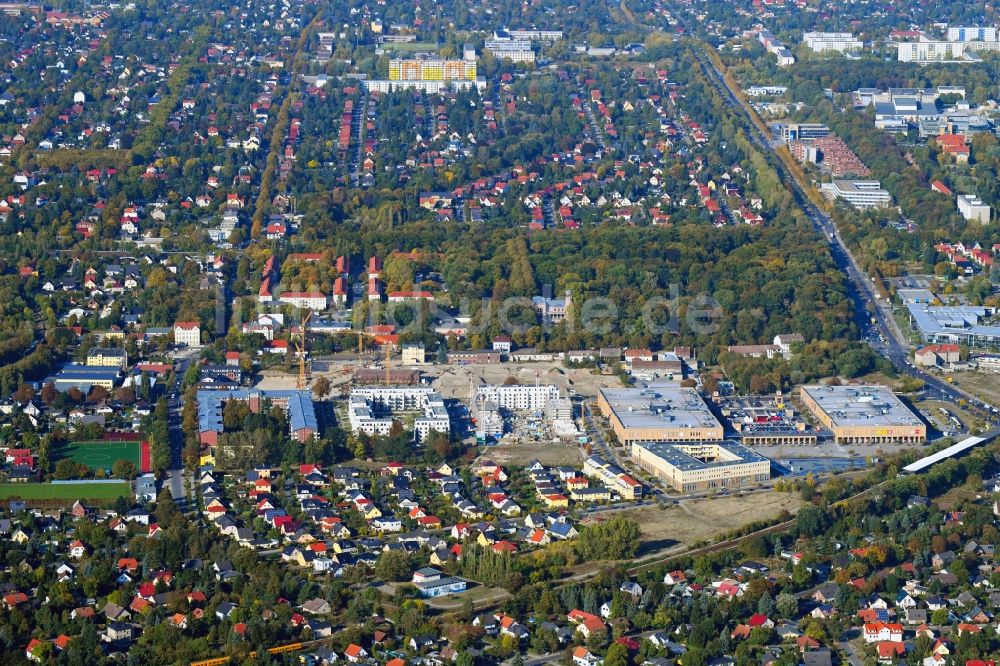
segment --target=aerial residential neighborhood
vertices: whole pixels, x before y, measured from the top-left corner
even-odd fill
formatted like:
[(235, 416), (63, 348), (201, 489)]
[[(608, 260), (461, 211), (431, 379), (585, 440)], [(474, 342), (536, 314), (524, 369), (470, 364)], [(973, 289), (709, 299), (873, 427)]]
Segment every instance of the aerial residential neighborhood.
[(1000, 455), (1000, 139), (1000, 16), (990, 3), (752, 0), (339, 2), (0, 2), (0, 664), (491, 666), (994, 666), (1000, 651)]

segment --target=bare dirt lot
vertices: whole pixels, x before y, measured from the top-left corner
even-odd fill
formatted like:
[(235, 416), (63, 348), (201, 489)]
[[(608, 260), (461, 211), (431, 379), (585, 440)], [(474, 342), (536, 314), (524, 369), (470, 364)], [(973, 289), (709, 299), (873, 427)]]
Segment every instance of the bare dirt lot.
[(642, 532), (642, 544), (637, 559), (657, 554), (668, 554), (673, 551), (685, 549), (700, 541), (709, 541), (721, 535), (737, 529), (748, 523), (775, 518), (784, 510), (794, 514), (804, 502), (795, 494), (769, 491), (738, 496), (719, 497), (701, 500), (688, 500), (678, 504), (665, 507), (653, 506), (622, 511), (615, 514), (633, 519), (640, 525)]
[(563, 367), (560, 363), (534, 363), (516, 364), (507, 363), (500, 365), (446, 365), (424, 366), (420, 368), (427, 376), (436, 378), (433, 385), (444, 398), (457, 398), (467, 402), (470, 391), (470, 381), (472, 386), (502, 384), (511, 377), (521, 384), (531, 384), (535, 383), (555, 385), (568, 395), (571, 390), (584, 397), (596, 397), (599, 388), (620, 386), (620, 382), (616, 376), (596, 374), (589, 369), (571, 369)]
[(994, 405), (1000, 405), (1000, 374), (989, 372), (955, 372), (949, 374), (953, 379), (954, 383), (964, 390), (979, 396)]
[(584, 456), (579, 445), (573, 442), (526, 442), (516, 443), (505, 439), (503, 443), (482, 448), (481, 458), (492, 460), (502, 465), (525, 466), (536, 459), (546, 466), (571, 466), (579, 468), (583, 464)]

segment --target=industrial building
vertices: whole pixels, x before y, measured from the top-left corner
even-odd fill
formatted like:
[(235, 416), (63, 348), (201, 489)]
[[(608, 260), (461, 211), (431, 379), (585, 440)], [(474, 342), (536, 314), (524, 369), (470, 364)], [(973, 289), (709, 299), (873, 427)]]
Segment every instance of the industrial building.
[(800, 396), (803, 403), (825, 427), (831, 430), (837, 444), (923, 444), (926, 440), (926, 425), (885, 386), (872, 385), (852, 386), (826, 386), (814, 385), (801, 387)]
[(665, 482), (680, 492), (687, 492), (759, 483), (769, 480), (771, 472), (770, 460), (753, 452), (738, 443), (718, 442), (678, 443), (656, 442), (632, 442), (632, 458), (640, 468)]
[(413, 420), (413, 435), (416, 442), (422, 441), (432, 432), (450, 433), (450, 417), (442, 397), (429, 386), (369, 386), (353, 388), (349, 397), (348, 418), (352, 431), (365, 433), (369, 435), (388, 435), (391, 429), (397, 413), (415, 412), (419, 415)]
[(319, 426), (309, 390), (203, 389), (198, 391), (197, 396), (200, 441), (204, 444), (217, 445), (219, 437), (224, 431), (223, 420), (223, 411), (225, 403), (233, 400), (246, 402), (252, 413), (257, 413), (266, 405), (276, 406), (285, 410), (288, 416), (290, 435), (298, 441), (303, 442), (319, 436)]
[(672, 383), (648, 383), (635, 388), (611, 389), (600, 389), (598, 396), (598, 408), (609, 421), (619, 441), (624, 445), (640, 442), (678, 442), (691, 441), (702, 442), (721, 441), (724, 437), (723, 427), (695, 389), (680, 387)]

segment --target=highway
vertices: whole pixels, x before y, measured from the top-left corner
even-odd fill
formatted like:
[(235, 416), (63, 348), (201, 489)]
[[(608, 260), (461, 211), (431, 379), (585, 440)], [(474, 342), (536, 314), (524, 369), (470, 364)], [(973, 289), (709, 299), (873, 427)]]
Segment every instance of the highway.
[(723, 75), (702, 50), (696, 47), (692, 50), (708, 79), (735, 113), (743, 126), (747, 137), (762, 151), (787, 187), (797, 203), (829, 245), (832, 257), (840, 270), (848, 277), (859, 331), (873, 349), (891, 362), (898, 371), (922, 380), (930, 397), (936, 397), (953, 402), (968, 401), (971, 410), (978, 416), (990, 422), (997, 422), (997, 416), (990, 413), (977, 398), (946, 382), (913, 366), (909, 360), (909, 348), (893, 319), (890, 304), (880, 302), (869, 276), (860, 268), (831, 218), (814, 204), (777, 154), (774, 144), (760, 132), (734, 90), (730, 88)]

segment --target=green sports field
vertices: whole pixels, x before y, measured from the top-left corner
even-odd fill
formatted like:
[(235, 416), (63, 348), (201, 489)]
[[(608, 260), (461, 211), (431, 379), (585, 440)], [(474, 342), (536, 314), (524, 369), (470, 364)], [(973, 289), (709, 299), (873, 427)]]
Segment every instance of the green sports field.
[(67, 458), (76, 462), (84, 464), (93, 469), (110, 469), (117, 460), (122, 459), (127, 460), (135, 464), (137, 468), (142, 468), (141, 442), (137, 441), (114, 442), (96, 441), (87, 441), (83, 442), (70, 442), (58, 448), (55, 452), (55, 462)]
[(110, 483), (54, 484), (22, 483), (0, 483), (0, 500), (14, 499), (33, 500), (44, 500), (59, 499), (72, 500), (78, 499), (85, 500), (112, 500), (120, 496), (131, 497), (131, 488), (130, 484), (123, 482)]

